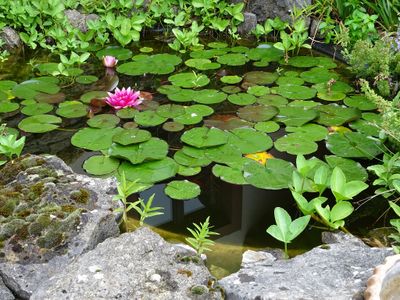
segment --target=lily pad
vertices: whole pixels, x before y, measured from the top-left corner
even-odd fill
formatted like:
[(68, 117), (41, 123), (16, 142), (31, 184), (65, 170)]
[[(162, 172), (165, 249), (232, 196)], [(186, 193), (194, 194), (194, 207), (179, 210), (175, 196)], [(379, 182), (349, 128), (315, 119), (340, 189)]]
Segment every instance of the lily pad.
[(117, 72), (132, 76), (137, 76), (145, 74), (168, 74), (174, 72), (176, 66), (182, 62), (181, 58), (175, 55), (171, 54), (164, 53), (162, 54), (157, 54), (149, 56), (145, 55), (141, 55), (140, 57), (132, 58), (136, 61), (125, 63), (117, 67)]
[(15, 111), (19, 109), (19, 104), (14, 102), (6, 101), (0, 101), (0, 113), (7, 113)]
[(174, 118), (185, 114), (185, 109), (183, 106), (174, 104), (166, 104), (158, 107), (156, 111), (158, 115), (164, 118)]
[(295, 67), (302, 68), (308, 68), (316, 66), (318, 64), (318, 60), (314, 57), (310, 56), (295, 56), (289, 58), (288, 65)]
[(93, 151), (105, 150), (109, 148), (112, 144), (112, 139), (114, 135), (123, 130), (122, 128), (82, 128), (72, 136), (71, 141), (72, 145), (76, 146), (76, 147), (85, 149)]
[(118, 159), (113, 158), (101, 155), (97, 155), (91, 157), (84, 162), (83, 166), (84, 170), (90, 174), (99, 176), (109, 174), (117, 170), (119, 166), (120, 162)]
[(90, 127), (97, 128), (113, 128), (117, 126), (118, 125), (120, 121), (119, 117), (116, 116), (112, 114), (101, 114), (95, 116), (87, 121), (87, 123)]
[(86, 115), (88, 111), (88, 106), (78, 101), (65, 101), (67, 102), (60, 103), (56, 112), (57, 115), (67, 118), (77, 118), (82, 117)]
[(340, 169), (344, 172), (347, 181), (351, 181), (358, 180), (365, 182), (368, 178), (368, 174), (364, 167), (358, 162), (357, 162), (353, 160), (332, 155), (326, 155), (325, 159), (329, 166), (333, 169), (336, 167), (340, 167)]
[(81, 75), (76, 78), (76, 82), (80, 83), (81, 84), (90, 84), (95, 82), (99, 79), (95, 76), (91, 75)]
[(198, 59), (191, 58), (193, 59), (189, 59), (184, 63), (188, 66), (202, 71), (207, 70), (219, 69), (222, 66), (218, 63), (212, 62), (211, 60), (202, 58), (196, 58)]
[[(183, 129), (183, 125), (192, 125), (200, 123), (203, 119), (203, 116), (195, 112), (190, 112), (186, 110), (185, 112), (186, 113), (175, 118), (173, 123), (178, 124), (181, 126), (179, 128)], [(169, 124), (167, 127), (167, 129), (169, 125), (170, 126)], [(165, 122), (164, 125), (166, 124)]]
[(211, 160), (208, 158), (204, 156), (197, 157), (193, 157), (189, 155), (185, 154), (186, 153), (182, 151), (184, 150), (179, 150), (174, 154), (174, 158), (175, 160), (178, 164), (190, 167), (204, 167), (210, 164)]
[(28, 117), (24, 119), (18, 124), (18, 128), (23, 131), (33, 133), (42, 133), (54, 130), (58, 128), (60, 123), (62, 122), (62, 119), (56, 116), (43, 114), (44, 115), (37, 115)]
[(124, 119), (130, 119), (134, 118), (134, 117), (138, 111), (138, 110), (132, 107), (128, 107), (121, 109), (116, 112), (116, 114), (119, 118)]
[(179, 88), (179, 90), (172, 92), (168, 93), (167, 96), (169, 100), (176, 102), (188, 102), (192, 101), (195, 94), (195, 92), (194, 90), (182, 89)]
[(261, 46), (263, 47), (259, 47), (251, 49), (247, 52), (247, 57), (248, 55), (249, 59), (259, 61), (259, 60), (270, 61), (270, 62), (275, 61), (279, 61), (283, 56), (283, 51), (279, 50), (271, 45), (272, 44), (265, 44)]
[(170, 132), (178, 132), (183, 130), (184, 128), (184, 124), (180, 123), (173, 121), (175, 122), (167, 122), (163, 124), (162, 128), (167, 131)]
[(257, 100), (255, 96), (245, 93), (240, 93), (236, 94), (232, 94), (228, 96), (228, 101), (234, 104), (239, 105), (247, 105), (254, 104), (256, 101)]
[(176, 181), (172, 181), (166, 185), (165, 190), (164, 190), (166, 195), (167, 195), (171, 198), (177, 200), (187, 200), (195, 198), (200, 195), (201, 191), (200, 186), (195, 183), (185, 180), (180, 181), (174, 180)]
[(28, 105), (22, 108), (21, 111), (24, 114), (30, 116), (42, 114), (45, 114), (53, 110), (53, 106), (49, 104), (45, 103), (37, 103), (29, 105)]
[(314, 120), (318, 115), (317, 111), (316, 111), (312, 109), (307, 109), (300, 107), (281, 107), (278, 115), (277, 118), (278, 121), (283, 123), (287, 126), (301, 126), (305, 124), (310, 121)]
[(119, 60), (125, 60), (129, 59), (132, 55), (132, 51), (128, 49), (122, 48), (118, 46), (110, 46), (97, 52), (96, 55), (99, 59), (102, 59), (103, 56), (113, 56), (117, 58)]
[(362, 119), (359, 119), (349, 124), (350, 128), (366, 135), (378, 137), (380, 136), (380, 131), (381, 131), (380, 127), (373, 123)]
[(279, 74), (262, 71), (253, 71), (246, 73), (244, 76), (244, 81), (252, 84), (253, 85), (268, 85), (273, 83), (278, 79), (278, 75)]
[(257, 101), (260, 104), (275, 106), (283, 106), (287, 104), (288, 104), (288, 100), (285, 98), (279, 95), (269, 94), (270, 95), (265, 95), (258, 98)]
[(225, 93), (212, 89), (203, 89), (205, 90), (200, 90), (195, 92), (193, 96), (193, 101), (203, 104), (215, 104), (220, 103), (226, 100), (227, 96)]
[(278, 131), (280, 128), (279, 124), (273, 121), (265, 121), (263, 122), (259, 122), (255, 124), (254, 128), (259, 131), (267, 133), (272, 133)]
[(234, 94), (238, 93), (242, 91), (240, 87), (234, 86), (223, 86), (221, 90), (226, 93), (229, 94)]
[(219, 129), (215, 128), (198, 127), (185, 132), (181, 137), (182, 142), (187, 144), (198, 148), (202, 148), (216, 146), (225, 144), (228, 140), (228, 135), (223, 131)]
[(329, 87), (327, 82), (319, 83), (312, 86), (314, 88), (318, 90), (318, 92), (328, 92), (328, 91), (345, 93), (346, 94), (354, 91), (354, 88), (347, 83), (342, 81), (341, 81), (338, 80), (331, 83), (329, 83)]
[(294, 134), (290, 134), (276, 140), (274, 145), (277, 150), (281, 152), (286, 152), (293, 155), (303, 155), (310, 154), (316, 152), (318, 148), (318, 144), (307, 138), (301, 135)]
[(246, 180), (244, 179), (242, 170), (240, 169), (216, 164), (216, 165), (213, 166), (212, 171), (214, 175), (224, 181), (232, 184), (243, 185), (247, 184)]
[(94, 99), (104, 99), (109, 96), (108, 95), (107, 92), (103, 91), (89, 91), (91, 92), (84, 93), (80, 98), (80, 99), (83, 103), (87, 103), (88, 104)]
[(349, 97), (345, 99), (344, 98), (344, 102), (347, 106), (352, 107), (358, 108), (358, 109), (363, 111), (374, 110), (377, 108), (376, 104), (372, 102), (364, 95), (356, 95), (354, 96)]
[(211, 59), (211, 58), (223, 55), (227, 53), (228, 52), (224, 49), (210, 49), (206, 50), (202, 50), (194, 51), (190, 53), (190, 57), (195, 58)]
[(249, 161), (244, 164), (243, 171), (244, 177), (247, 182), (252, 185), (259, 188), (271, 190), (277, 190), (281, 189), (288, 188), (289, 184), (292, 180), (292, 175), (294, 168), (292, 164), (284, 160), (278, 159), (269, 159), (265, 166), (255, 161)]
[(53, 83), (42, 80), (36, 79), (31, 79), (26, 81), (25, 81), (13, 87), (12, 94), (16, 97), (20, 98), (21, 99), (33, 99), (39, 92), (50, 94), (55, 94), (59, 92), (60, 91), (60, 87)]
[(339, 75), (325, 68), (317, 67), (308, 71), (302, 72), (300, 76), (302, 78), (306, 81), (312, 83), (325, 83), (331, 80), (331, 79), (335, 80), (339, 79)]
[(190, 114), (197, 114), (203, 117), (208, 116), (213, 114), (214, 112), (213, 108), (210, 107), (206, 105), (199, 104), (196, 104), (186, 107), (186, 112)]
[(123, 162), (119, 167), (118, 171), (121, 175), (124, 171), (127, 180), (132, 181), (138, 180), (139, 182), (146, 183), (154, 183), (166, 180), (175, 176), (178, 170), (178, 164), (172, 159), (168, 157), (160, 160), (145, 162), (140, 164), (134, 165), (129, 162)]
[(193, 176), (199, 174), (201, 171), (201, 167), (190, 167), (179, 165), (178, 174), (182, 176), (188, 177), (189, 176)]
[(228, 46), (228, 44), (223, 42), (211, 42), (207, 44), (208, 47), (216, 49), (220, 49), (227, 48)]
[(263, 96), (267, 94), (269, 94), (270, 90), (268, 87), (262, 86), (252, 86), (248, 88), (247, 93), (256, 96)]
[(206, 86), (210, 82), (209, 78), (205, 75), (204, 74), (186, 73), (179, 73), (168, 77), (168, 80), (174, 85), (185, 88), (192, 88)]
[(341, 92), (333, 91), (329, 91), (331, 92), (319, 92), (317, 93), (317, 97), (322, 100), (329, 101), (338, 101), (343, 100), (346, 96), (346, 94)]
[(310, 99), (315, 97), (317, 91), (314, 89), (305, 86), (291, 85), (281, 85), (276, 89), (277, 93), (286, 98), (291, 99)]
[(272, 139), (266, 134), (258, 131), (252, 128), (239, 128), (232, 130), (229, 136), (229, 144), (233, 145), (238, 148), (241, 152), (243, 154), (253, 153), (260, 152), (267, 150), (271, 148), (273, 144)]
[(133, 129), (124, 129), (115, 134), (112, 138), (112, 141), (120, 144), (125, 146), (127, 145), (141, 143), (150, 140), (151, 136), (151, 133), (145, 130), (140, 129), (136, 128), (131, 128)]
[(276, 82), (279, 85), (298, 85), (300, 86), (304, 84), (304, 80), (301, 78), (297, 77), (281, 76), (281, 78), (280, 76)]
[(136, 114), (134, 118), (134, 119), (136, 123), (142, 126), (149, 127), (157, 126), (165, 122), (168, 118), (163, 117), (159, 115), (154, 111), (148, 110), (149, 111), (144, 111)]
[(321, 125), (330, 126), (339, 126), (351, 121), (355, 120), (360, 118), (361, 114), (359, 110), (355, 108), (349, 108), (341, 106), (334, 104), (328, 105), (321, 105), (314, 108), (315, 110), (319, 111), (319, 118), (315, 121)]
[(204, 121), (204, 126), (209, 127), (215, 127), (224, 130), (230, 130), (238, 128), (249, 127), (253, 126), (252, 125), (252, 124), (235, 116), (226, 116), (216, 115), (211, 118)]
[(238, 83), (242, 81), (242, 77), (241, 77), (237, 75), (231, 75), (229, 76), (230, 75), (221, 77), (221, 82), (228, 84), (234, 84)]
[(241, 159), (242, 157), (242, 153), (239, 148), (235, 145), (230, 143), (219, 146), (205, 149), (205, 156), (212, 161), (219, 163), (221, 163), (228, 164)]
[(289, 126), (285, 128), (286, 131), (296, 133), (297, 136), (301, 136), (312, 141), (320, 141), (325, 139), (328, 134), (328, 129), (325, 127), (320, 125), (314, 124), (305, 124), (305, 125), (298, 127), (293, 127)]
[(246, 55), (239, 53), (229, 53), (231, 54), (226, 54), (218, 57), (217, 60), (218, 63), (231, 66), (240, 66), (246, 64), (248, 61), (249, 60)]
[(279, 110), (274, 106), (259, 105), (255, 105), (253, 106), (249, 106), (243, 107), (238, 109), (237, 114), (240, 118), (251, 122), (256, 122), (267, 121), (271, 119), (279, 113)]
[(328, 136), (326, 144), (329, 151), (338, 156), (348, 158), (364, 158), (371, 159), (378, 155), (378, 154), (382, 153), (382, 147), (379, 140), (365, 135), (360, 133), (352, 132), (347, 132), (345, 133), (335, 133)]

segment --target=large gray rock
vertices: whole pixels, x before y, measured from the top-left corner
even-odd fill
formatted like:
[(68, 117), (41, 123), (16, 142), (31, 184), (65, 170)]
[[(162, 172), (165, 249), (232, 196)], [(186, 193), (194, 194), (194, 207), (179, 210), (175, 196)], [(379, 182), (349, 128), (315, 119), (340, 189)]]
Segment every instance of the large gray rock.
[(90, 15), (83, 14), (76, 10), (65, 10), (64, 13), (68, 20), (71, 25), (72, 26), (79, 29), (80, 31), (85, 32), (88, 30), (87, 23), (90, 20), (95, 20), (99, 19), (99, 16), (95, 14), (88, 14)]
[(249, 0), (247, 2), (247, 6), (246, 10), (253, 13), (257, 15), (257, 19), (262, 22), (269, 18), (279, 17), (283, 20), (290, 21), (290, 14), (293, 10), (294, 6), (295, 7), (300, 9), (312, 4), (312, 0)]
[(17, 31), (10, 27), (6, 26), (1, 30), (0, 34), (0, 38), (4, 43), (5, 44), (1, 47), (11, 52), (15, 52), (22, 48), (22, 42)]
[(4, 185), (0, 191), (0, 236), (2, 243), (0, 253), (0, 275), (7, 287), (16, 295), (26, 300), (40, 283), (57, 273), (61, 272), (74, 258), (96, 247), (97, 244), (108, 238), (119, 235), (119, 230), (113, 210), (117, 203), (111, 199), (115, 193), (116, 182), (111, 179), (100, 179), (76, 174), (60, 159), (54, 156), (41, 156), (29, 155), (6, 165), (0, 174), (0, 185)]
[(247, 35), (251, 34), (251, 31), (256, 28), (257, 22), (257, 16), (253, 13), (249, 12), (245, 12), (243, 13), (244, 17), (244, 21), (238, 26), (238, 30), (239, 34), (243, 35)]
[(0, 279), (0, 299), (3, 300), (14, 300), (15, 298), (13, 294), (11, 292), (6, 286), (1, 278)]
[(193, 254), (181, 247), (177, 247), (164, 241), (159, 235), (146, 228), (141, 228), (131, 233), (127, 233), (115, 238), (110, 239), (100, 244), (93, 250), (79, 257), (64, 270), (56, 274), (47, 281), (42, 282), (39, 288), (32, 295), (31, 300), (44, 300), (83, 299), (87, 300), (102, 299), (158, 299), (162, 300), (175, 299), (222, 299), (219, 290), (212, 291), (209, 284), (211, 277), (207, 269), (201, 261), (195, 263), (191, 261), (186, 262), (181, 258)]
[(292, 300), (299, 299), (317, 299), (336, 300), (361, 299), (366, 286), (367, 279), (371, 276), (373, 268), (381, 263), (385, 257), (392, 254), (392, 250), (387, 248), (371, 248), (355, 237), (341, 233), (336, 234), (328, 233), (323, 236), (323, 241), (330, 243), (315, 248), (308, 252), (288, 260), (276, 259), (267, 254), (256, 255), (252, 253), (244, 255), (246, 261), (238, 272), (220, 280), (220, 284), (225, 290), (227, 299), (257, 299), (261, 300), (268, 299)]

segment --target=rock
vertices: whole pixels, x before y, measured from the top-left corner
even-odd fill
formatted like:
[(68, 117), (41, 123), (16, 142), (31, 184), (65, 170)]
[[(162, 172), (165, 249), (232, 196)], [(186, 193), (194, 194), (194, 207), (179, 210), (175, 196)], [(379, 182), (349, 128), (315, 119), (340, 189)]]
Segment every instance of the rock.
[(4, 185), (0, 191), (0, 238), (2, 242), (0, 249), (0, 275), (3, 279), (6, 286), (12, 290), (15, 295), (24, 299), (28, 299), (30, 295), (36, 288), (38, 284), (64, 269), (74, 258), (96, 247), (97, 244), (108, 238), (119, 235), (119, 230), (113, 210), (117, 203), (111, 199), (115, 193), (116, 182), (112, 179), (100, 179), (76, 174), (60, 159), (54, 156), (41, 156), (29, 155), (16, 160), (5, 165), (0, 174), (0, 185)]
[(1, 30), (0, 34), (0, 38), (4, 43), (5, 44), (1, 47), (10, 52), (16, 52), (22, 48), (22, 42), (17, 31), (10, 27), (6, 26)]
[(243, 13), (244, 17), (244, 21), (238, 26), (238, 30), (239, 34), (244, 35), (250, 35), (252, 30), (255, 29), (255, 28), (257, 24), (257, 16), (253, 13), (249, 12), (245, 12)]
[(90, 20), (95, 20), (99, 19), (99, 16), (95, 14), (91, 14), (87, 15), (83, 14), (76, 10), (71, 9), (73, 10), (65, 10), (64, 13), (68, 20), (71, 25), (72, 26), (78, 29), (83, 32), (87, 32), (88, 28), (86, 23)]
[(295, 6), (300, 9), (312, 4), (312, 0), (250, 0), (247, 2), (247, 6), (246, 10), (253, 13), (257, 16), (257, 21), (263, 22), (269, 18), (273, 19), (276, 17), (278, 17), (285, 21), (290, 21), (291, 19), (290, 14)]
[(273, 255), (267, 252), (259, 251), (248, 250), (243, 253), (242, 264), (241, 262), (241, 267), (247, 267), (248, 265), (255, 264), (259, 262), (261, 262), (264, 264), (273, 263), (276, 259)]
[(131, 233), (126, 233), (116, 238), (112, 238), (98, 245), (95, 249), (84, 254), (71, 263), (65, 270), (56, 274), (47, 281), (43, 282), (33, 294), (30, 300), (97, 299), (212, 299), (222, 299), (219, 290), (214, 290), (209, 284), (211, 277), (207, 269), (201, 261), (195, 262), (189, 261), (184, 263), (181, 258), (191, 253), (180, 247), (176, 247), (166, 242), (157, 234), (146, 228), (141, 228)]
[(14, 300), (15, 298), (13, 294), (11, 292), (6, 286), (1, 278), (0, 279), (0, 299), (3, 300)]
[(333, 300), (356, 299), (361, 299), (368, 278), (372, 273), (373, 268), (383, 261), (385, 257), (392, 254), (392, 250), (388, 248), (369, 248), (358, 239), (350, 235), (329, 233), (324, 235), (325, 242), (330, 242), (330, 244), (319, 246), (306, 253), (287, 260), (273, 260), (267, 255), (265, 261), (257, 259), (253, 262), (247, 261), (238, 272), (220, 280), (220, 284), (226, 293), (227, 299), (329, 299)]

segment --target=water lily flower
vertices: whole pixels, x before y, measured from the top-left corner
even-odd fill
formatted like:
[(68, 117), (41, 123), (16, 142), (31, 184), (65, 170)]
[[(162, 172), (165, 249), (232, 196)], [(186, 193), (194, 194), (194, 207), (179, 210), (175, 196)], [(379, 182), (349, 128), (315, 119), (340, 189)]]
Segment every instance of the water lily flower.
[(142, 103), (144, 101), (143, 100), (140, 96), (140, 91), (136, 91), (132, 90), (130, 87), (126, 89), (124, 88), (120, 89), (116, 88), (114, 92), (115, 93), (108, 93), (109, 96), (106, 99), (106, 103), (114, 108), (118, 110), (121, 109), (128, 107), (135, 107)]
[(267, 162), (268, 159), (274, 158), (275, 157), (267, 152), (258, 152), (256, 153), (246, 154), (245, 157), (252, 159), (265, 166)]
[(108, 68), (112, 68), (116, 66), (118, 62), (118, 60), (113, 56), (103, 56), (103, 65)]

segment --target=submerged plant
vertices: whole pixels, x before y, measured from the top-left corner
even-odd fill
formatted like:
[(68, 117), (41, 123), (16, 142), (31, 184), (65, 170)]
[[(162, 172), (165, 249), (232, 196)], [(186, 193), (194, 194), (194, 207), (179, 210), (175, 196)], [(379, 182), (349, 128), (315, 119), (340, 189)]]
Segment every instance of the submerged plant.
[(140, 96), (140, 91), (135, 91), (130, 88), (130, 87), (126, 89), (124, 88), (120, 89), (116, 88), (114, 93), (108, 93), (109, 96), (106, 99), (106, 103), (114, 108), (118, 110), (121, 109), (128, 107), (135, 107), (139, 105), (143, 102), (143, 100)]
[(209, 247), (215, 244), (211, 239), (208, 238), (212, 236), (213, 235), (219, 235), (219, 233), (209, 230), (214, 227), (209, 225), (209, 221), (210, 217), (207, 217), (205, 221), (199, 225), (195, 223), (193, 223), (194, 229), (188, 228), (187, 229), (192, 235), (194, 237), (190, 237), (186, 238), (186, 240), (196, 251), (198, 256), (202, 256), (200, 255), (205, 251), (212, 251), (207, 247)]
[(302, 233), (307, 226), (310, 220), (310, 215), (300, 217), (292, 221), (290, 216), (285, 209), (277, 206), (274, 210), (274, 215), (276, 224), (272, 225), (267, 228), (266, 232), (272, 236), (276, 239), (284, 243), (284, 250), (287, 257), (288, 257), (287, 244), (292, 242), (296, 237)]

